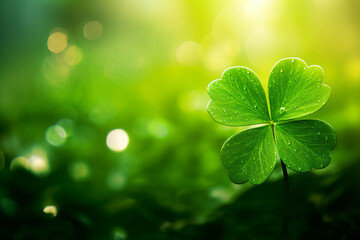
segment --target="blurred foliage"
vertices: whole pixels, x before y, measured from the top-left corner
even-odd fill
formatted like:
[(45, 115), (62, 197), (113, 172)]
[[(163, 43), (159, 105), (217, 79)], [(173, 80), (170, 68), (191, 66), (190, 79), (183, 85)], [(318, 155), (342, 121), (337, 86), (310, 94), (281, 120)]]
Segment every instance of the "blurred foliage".
[(239, 186), (231, 183), (219, 159), (219, 150), (226, 137), (240, 130), (220, 126), (207, 115), (206, 106), (209, 99), (205, 90), (209, 82), (220, 77), (225, 68), (238, 65), (247, 66), (257, 73), (265, 85), (273, 63), (282, 58), (295, 56), (304, 59), (308, 63), (322, 66), (325, 72), (324, 83), (332, 87), (332, 94), (327, 104), (310, 118), (320, 118), (332, 124), (339, 139), (328, 168), (290, 176), (290, 187), (294, 198), (290, 228), (294, 238), (306, 237), (310, 239), (330, 229), (335, 234), (326, 233), (327, 238), (355, 239), (360, 223), (358, 176), (360, 152), (360, 2), (335, 0), (282, 1), (278, 0), (175, 1), (145, 0), (123, 1), (116, 0), (88, 1), (5, 0), (0, 2), (1, 35), (0, 46), (0, 239), (179, 239), (190, 238), (237, 239), (237, 234), (244, 239), (275, 239), (281, 230), (281, 218), (282, 176), (278, 165), (270, 179), (260, 187), (247, 184)]

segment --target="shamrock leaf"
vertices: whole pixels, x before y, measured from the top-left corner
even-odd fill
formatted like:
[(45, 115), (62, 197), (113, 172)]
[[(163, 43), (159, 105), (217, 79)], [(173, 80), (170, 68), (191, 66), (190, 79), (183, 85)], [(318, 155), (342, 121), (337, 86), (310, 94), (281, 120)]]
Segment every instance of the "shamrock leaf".
[(273, 138), (273, 134), (270, 126), (265, 126), (251, 129), (239, 133), (229, 138), (223, 145), (221, 157), (224, 164), (229, 170), (229, 175), (232, 181), (236, 183), (244, 183), (248, 181), (257, 184), (264, 182), (273, 171), (276, 161), (276, 153), (275, 144)]
[(311, 167), (318, 168), (326, 167), (330, 162), (331, 157), (330, 154), (330, 150), (334, 147), (336, 140), (335, 134), (331, 126), (323, 121), (315, 120), (303, 120), (301, 121), (297, 121), (279, 124), (275, 125), (276, 144), (280, 157), (288, 167), (295, 171), (304, 172), (309, 171)]
[(254, 72), (247, 68), (243, 67), (233, 67), (225, 70), (220, 80), (216, 80), (210, 83), (208, 87), (208, 93), (212, 99), (208, 105), (208, 111), (213, 118), (218, 122), (224, 125), (233, 126), (242, 126), (268, 122), (270, 119), (264, 90), (258, 78)]
[(322, 84), (324, 73), (320, 66), (310, 66), (309, 68), (303, 60), (296, 58), (287, 58), (276, 63), (271, 72), (268, 85), (269, 93), (269, 98), (272, 121), (286, 120), (304, 116), (314, 112), (321, 108), (326, 102), (330, 95), (330, 87), (326, 85)]
[(320, 66), (307, 66), (305, 62), (297, 58), (286, 58), (276, 63), (271, 72), (269, 80), (269, 107), (268, 107), (264, 91), (260, 82), (255, 73), (244, 67), (234, 67), (225, 70), (220, 80), (215, 80), (209, 84), (208, 90), (211, 100), (208, 105), (208, 112), (219, 123), (230, 126), (243, 126), (263, 123), (262, 126), (241, 132), (229, 138), (224, 144), (221, 150), (221, 159), (229, 171), (229, 178), (236, 183), (244, 183), (248, 181), (255, 184), (259, 184), (265, 181), (273, 171), (277, 154), (290, 169), (300, 172), (305, 172), (313, 168), (324, 168), (330, 163), (330, 152), (336, 144), (336, 136), (331, 126), (324, 122), (317, 120), (305, 120), (289, 121), (312, 113), (322, 107), (330, 96), (330, 87), (322, 84), (324, 72)]

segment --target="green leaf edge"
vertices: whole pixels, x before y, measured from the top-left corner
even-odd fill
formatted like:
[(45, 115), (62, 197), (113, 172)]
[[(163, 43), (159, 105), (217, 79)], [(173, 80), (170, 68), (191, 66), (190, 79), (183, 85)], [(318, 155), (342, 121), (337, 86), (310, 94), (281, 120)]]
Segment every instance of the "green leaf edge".
[(269, 87), (270, 81), (268, 81), (267, 87), (268, 89), (268, 97), (267, 101), (269, 112), (270, 118), (272, 121), (277, 123), (278, 122), (286, 121), (296, 119), (309, 115), (317, 111), (323, 107), (327, 102), (330, 97), (331, 93), (331, 87), (328, 85), (323, 83), (324, 81), (325, 72), (324, 72), (323, 68), (319, 65), (308, 65), (303, 59), (296, 57), (286, 57), (288, 58), (284, 58), (277, 61), (271, 69), (270, 72), (269, 79), (273, 71), (277, 64), (284, 60), (300, 60), (303, 64), (304, 62), (305, 67), (308, 69), (312, 67), (316, 67), (322, 70), (322, 80), (320, 84), (320, 85), (329, 89), (329, 91), (325, 101), (323, 105), (319, 105), (321, 106), (315, 110), (314, 111), (299, 117), (282, 119), (279, 119), (275, 121), (273, 119), (271, 106), (270, 102), (270, 98)]
[[(301, 119), (295, 121), (306, 121), (313, 120), (321, 122), (328, 126), (332, 131), (334, 133), (334, 137), (335, 137), (333, 146), (328, 150), (330, 155), (330, 157), (329, 162), (322, 167), (316, 168), (318, 167), (310, 167), (308, 170), (304, 171), (300, 171), (296, 169), (294, 169), (289, 166), (284, 162), (287, 168), (291, 169), (293, 171), (300, 173), (310, 172), (313, 169), (323, 169), (327, 167), (331, 162), (332, 157), (331, 155), (331, 151), (336, 147), (337, 141), (337, 136), (334, 129), (330, 124), (325, 121), (317, 119)], [(279, 125), (294, 122), (296, 122), (291, 120), (289, 121), (277, 122), (276, 126), (277, 125)], [(279, 157), (281, 159), (279, 152), (276, 150)], [(277, 150), (277, 146), (276, 141), (275, 139), (275, 143), (276, 148)], [(275, 137), (276, 139), (276, 131), (275, 133)]]
[[(271, 122), (272, 121), (269, 106), (269, 102), (266, 96), (264, 87), (260, 80), (260, 79), (256, 73), (254, 71), (247, 67), (243, 66), (233, 66), (228, 68), (227, 68), (223, 71), (221, 76), (220, 79), (216, 79), (210, 82), (207, 87), (207, 92), (210, 98), (210, 100), (208, 103), (206, 108), (208, 113), (214, 121), (222, 125), (232, 127), (238, 127), (251, 126), (259, 124), (266, 124)], [(230, 69), (232, 69), (233, 68), (242, 68), (247, 70), (251, 72), (256, 76), (260, 83), (263, 91), (265, 95), (265, 98), (267, 106), (267, 114), (269, 118), (268, 121), (256, 123), (254, 125), (254, 123), (243, 125), (236, 126), (232, 125), (225, 124), (220, 122), (214, 118), (210, 112), (210, 111), (209, 107), (212, 102), (214, 102), (213, 98), (211, 97), (209, 89), (211, 84), (212, 85), (215, 82), (220, 81), (222, 80), (225, 73)]]
[(231, 175), (230, 168), (224, 162), (224, 158), (223, 160), (222, 154), (224, 147), (227, 143), (229, 141), (234, 137), (237, 135), (242, 133), (246, 131), (262, 127), (270, 127), (271, 129), (271, 125), (266, 124), (263, 125), (259, 125), (255, 127), (246, 129), (246, 130), (241, 131), (230, 136), (223, 144), (220, 151), (220, 158), (223, 165), (227, 170), (228, 172), (228, 176), (231, 181), (236, 184), (244, 184), (248, 182), (249, 182), (255, 185), (259, 185), (263, 183), (269, 179), (274, 170), (276, 165), (276, 161), (278, 154), (278, 152), (276, 146), (276, 142), (274, 141), (271, 142), (275, 145), (276, 156), (274, 165), (271, 171), (268, 175), (263, 181), (257, 182), (252, 181), (248, 178), (246, 181), (242, 182), (240, 182), (234, 181)]

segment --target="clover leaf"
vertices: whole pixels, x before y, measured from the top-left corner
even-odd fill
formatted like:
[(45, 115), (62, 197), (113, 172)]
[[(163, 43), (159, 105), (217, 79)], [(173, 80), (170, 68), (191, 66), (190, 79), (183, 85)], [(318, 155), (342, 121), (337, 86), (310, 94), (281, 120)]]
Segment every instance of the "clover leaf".
[(226, 69), (222, 75), (221, 79), (211, 82), (208, 87), (208, 92), (211, 98), (208, 107), (208, 111), (215, 121), (227, 126), (243, 126), (263, 124), (234, 135), (225, 142), (221, 149), (221, 158), (225, 166), (229, 171), (229, 176), (232, 181), (239, 184), (249, 181), (255, 184), (259, 184), (265, 181), (271, 174), (274, 168), (277, 156), (285, 163), (287, 167), (295, 171), (302, 172), (308, 171), (312, 168), (325, 168), (330, 162), (330, 151), (334, 148), (336, 141), (336, 136), (331, 126), (323, 121), (315, 120), (295, 120), (295, 119), (315, 112), (325, 104), (330, 95), (330, 87), (322, 83), (324, 72), (320, 66), (307, 66), (305, 62), (298, 58), (285, 58), (276, 63), (271, 72), (268, 83), (269, 95), (269, 108), (264, 90), (256, 74), (248, 68), (242, 67), (234, 67)]
[(208, 110), (211, 116), (218, 122), (224, 125), (233, 126), (243, 126), (269, 122), (270, 120), (264, 89), (255, 73), (249, 69), (244, 67), (235, 67), (231, 68), (228, 68), (223, 74), (220, 80), (216, 80), (210, 83), (208, 87), (208, 93), (212, 99), (208, 105)]

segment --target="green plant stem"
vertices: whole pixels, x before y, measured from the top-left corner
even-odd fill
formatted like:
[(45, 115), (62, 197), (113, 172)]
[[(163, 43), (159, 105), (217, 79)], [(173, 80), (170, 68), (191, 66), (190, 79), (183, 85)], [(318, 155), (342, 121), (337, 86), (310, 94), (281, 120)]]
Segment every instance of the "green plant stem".
[[(286, 239), (288, 234), (288, 214), (289, 194), (289, 182), (288, 175), (285, 163), (280, 159), (281, 165), (283, 173), (284, 179), (284, 196), (283, 215), (283, 224), (282, 235), (283, 239)], [(275, 134), (274, 125), (275, 124), (271, 123), (271, 126), (275, 143), (276, 146), (276, 141)]]
[(284, 213), (283, 216), (283, 236), (286, 238), (288, 230), (288, 214), (289, 196), (289, 184), (288, 175), (287, 171), (286, 166), (282, 160), (280, 158), (283, 173), (284, 179), (284, 190), (285, 196), (283, 208)]

